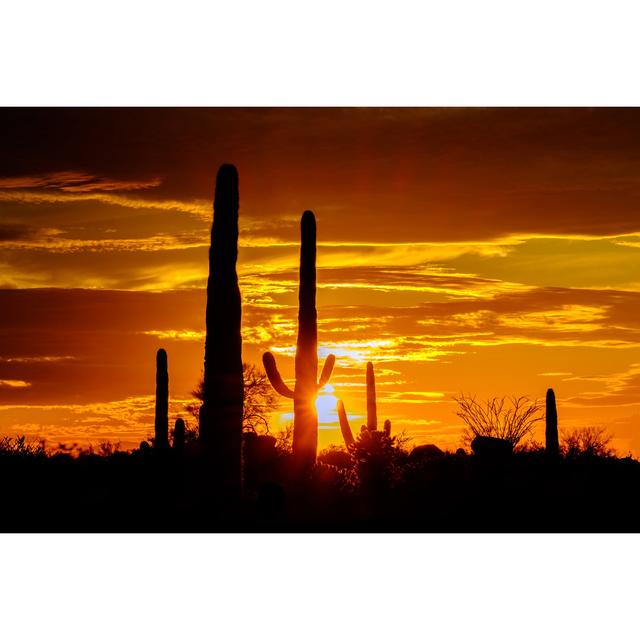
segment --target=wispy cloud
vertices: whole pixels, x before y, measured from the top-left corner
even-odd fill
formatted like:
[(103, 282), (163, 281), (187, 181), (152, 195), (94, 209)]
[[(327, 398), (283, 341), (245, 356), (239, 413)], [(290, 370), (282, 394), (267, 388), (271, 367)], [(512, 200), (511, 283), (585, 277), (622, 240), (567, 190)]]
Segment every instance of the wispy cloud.
[(60, 171), (44, 174), (26, 176), (0, 177), (0, 190), (31, 189), (42, 189), (57, 190), (65, 192), (122, 191), (129, 191), (153, 188), (161, 184), (161, 179), (156, 177), (148, 180), (122, 180), (96, 176), (80, 171)]

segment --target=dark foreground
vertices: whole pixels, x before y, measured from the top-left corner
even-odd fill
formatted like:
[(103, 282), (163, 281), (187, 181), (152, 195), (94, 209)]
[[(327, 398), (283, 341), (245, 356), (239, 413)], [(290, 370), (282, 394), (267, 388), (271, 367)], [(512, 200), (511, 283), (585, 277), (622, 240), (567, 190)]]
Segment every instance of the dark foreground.
[(71, 454), (14, 449), (0, 451), (0, 484), (3, 488), (0, 530), (8, 532), (640, 532), (640, 463), (630, 458), (590, 455), (565, 456), (550, 461), (543, 451), (525, 451), (498, 459), (451, 453), (413, 457), (395, 448), (351, 455), (336, 449), (324, 452), (308, 477), (293, 479), (290, 454), (273, 447), (261, 452), (259, 446), (247, 452), (245, 468), (245, 494), (238, 508), (227, 505), (211, 487), (210, 471), (194, 451), (177, 456), (170, 450), (161, 455), (150, 449), (136, 451)]

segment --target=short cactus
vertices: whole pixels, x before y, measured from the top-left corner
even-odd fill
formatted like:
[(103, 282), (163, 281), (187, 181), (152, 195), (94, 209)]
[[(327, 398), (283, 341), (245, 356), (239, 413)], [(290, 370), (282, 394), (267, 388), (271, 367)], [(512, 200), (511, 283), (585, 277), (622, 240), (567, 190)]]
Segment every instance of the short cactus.
[(290, 389), (283, 380), (277, 368), (274, 356), (269, 351), (263, 355), (263, 363), (268, 377), (274, 389), (282, 396), (293, 399), (294, 411), (293, 455), (299, 466), (305, 470), (315, 463), (317, 453), (318, 433), (318, 421), (315, 401), (319, 390), (329, 381), (336, 358), (331, 354), (327, 358), (318, 381), (316, 288), (316, 222), (314, 214), (310, 211), (305, 211), (301, 219), (301, 243), (300, 256), (298, 334), (295, 361), (295, 372), (296, 378), (294, 390)]
[(185, 424), (183, 418), (177, 418), (175, 423), (173, 435), (173, 449), (176, 454), (180, 455), (184, 451), (185, 441)]
[(545, 435), (545, 449), (548, 455), (555, 456), (559, 455), (558, 421), (555, 394), (553, 389), (549, 388), (546, 394), (546, 411), (545, 420), (546, 424)]
[(159, 450), (163, 450), (167, 449), (169, 445), (168, 436), (168, 372), (167, 353), (163, 348), (157, 350), (156, 359), (156, 388), (155, 411), (155, 424), (154, 447)]
[[(377, 431), (377, 406), (375, 384), (375, 375), (373, 365), (370, 361), (366, 367), (366, 395), (367, 417), (366, 425), (362, 425), (361, 433), (367, 432), (371, 433)], [(337, 409), (341, 431), (346, 446), (349, 450), (355, 444), (355, 440), (351, 430), (349, 422), (343, 402), (340, 399), (337, 404)], [(384, 423), (383, 434), (388, 437), (391, 438), (391, 421), (387, 419)]]

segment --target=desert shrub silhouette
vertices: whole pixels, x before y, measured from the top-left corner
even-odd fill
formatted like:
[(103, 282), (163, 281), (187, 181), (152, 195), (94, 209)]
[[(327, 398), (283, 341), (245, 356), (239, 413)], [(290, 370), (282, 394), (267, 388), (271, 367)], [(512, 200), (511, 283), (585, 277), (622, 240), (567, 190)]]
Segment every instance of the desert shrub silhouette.
[(371, 431), (365, 428), (360, 433), (350, 448), (350, 453), (354, 462), (354, 467), (360, 489), (365, 496), (380, 496), (392, 488), (398, 479), (401, 467), (408, 457), (406, 451), (397, 443), (396, 438), (392, 437), (381, 431)]
[(334, 355), (328, 355), (318, 381), (316, 286), (316, 223), (314, 214), (310, 211), (305, 211), (301, 219), (301, 240), (300, 255), (298, 332), (295, 362), (295, 385), (293, 391), (287, 386), (279, 372), (273, 354), (267, 351), (263, 356), (264, 367), (273, 388), (281, 395), (294, 401), (293, 455), (301, 471), (308, 471), (316, 461), (318, 437), (318, 420), (315, 402), (318, 392), (330, 379), (335, 361)]
[(462, 437), (465, 444), (469, 445), (474, 438), (494, 438), (504, 440), (514, 447), (526, 436), (531, 433), (536, 423), (542, 419), (540, 415), (541, 408), (536, 401), (531, 402), (527, 397), (510, 397), (508, 403), (506, 397), (500, 398), (496, 397), (488, 399), (484, 405), (471, 396), (462, 394), (454, 398), (458, 406), (456, 414), (467, 425)]
[[(243, 366), (243, 377), (244, 395), (242, 425), (244, 431), (267, 434), (269, 433), (269, 418), (277, 405), (277, 396), (266, 375), (260, 368), (255, 365), (245, 362)], [(195, 401), (185, 405), (185, 410), (198, 420), (204, 396), (204, 382), (202, 378), (191, 394)]]
[(566, 434), (563, 434), (562, 443), (562, 452), (564, 456), (568, 458), (587, 457), (598, 457), (609, 458), (613, 457), (614, 452), (610, 445), (612, 437), (604, 427), (584, 427), (586, 428), (576, 429)]

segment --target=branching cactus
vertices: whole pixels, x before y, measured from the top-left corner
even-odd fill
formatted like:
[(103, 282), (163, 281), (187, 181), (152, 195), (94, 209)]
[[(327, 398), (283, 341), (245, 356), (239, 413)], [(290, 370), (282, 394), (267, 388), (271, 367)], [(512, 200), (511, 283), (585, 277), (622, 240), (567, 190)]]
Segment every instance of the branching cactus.
[(273, 387), (280, 395), (293, 400), (294, 412), (293, 454), (296, 461), (304, 470), (314, 464), (316, 459), (318, 438), (318, 420), (315, 402), (319, 390), (329, 381), (335, 361), (334, 355), (328, 355), (318, 381), (317, 330), (316, 287), (316, 222), (314, 214), (310, 211), (305, 211), (301, 219), (301, 239), (299, 285), (299, 303), (297, 349), (295, 359), (295, 385), (293, 391), (287, 386), (279, 372), (273, 355), (269, 351), (263, 355), (264, 368)]
[(154, 447), (159, 450), (163, 450), (167, 449), (169, 445), (168, 436), (168, 370), (167, 353), (163, 348), (157, 350), (156, 359), (156, 386)]
[(559, 455), (558, 421), (555, 394), (552, 388), (547, 390), (546, 397), (546, 414), (545, 419), (546, 423), (545, 436), (545, 448), (548, 455), (555, 456)]
[(199, 437), (205, 456), (210, 460), (216, 483), (227, 497), (234, 498), (239, 495), (241, 484), (241, 456), (243, 401), (244, 392), (243, 381), (241, 328), (241, 300), (236, 269), (237, 256), (239, 195), (237, 169), (232, 165), (227, 164), (220, 167), (217, 175), (209, 257), (209, 273), (207, 289), (205, 357), (204, 361), (203, 400), (199, 421)]
[[(375, 384), (375, 375), (373, 365), (370, 361), (366, 368), (366, 395), (367, 417), (366, 425), (363, 425), (361, 431), (373, 432), (377, 431), (377, 406)], [(355, 443), (355, 439), (352, 432), (343, 402), (340, 399), (337, 404), (337, 409), (341, 431), (345, 444), (349, 450)], [(391, 435), (391, 422), (387, 419), (384, 423), (383, 433), (389, 438)]]

